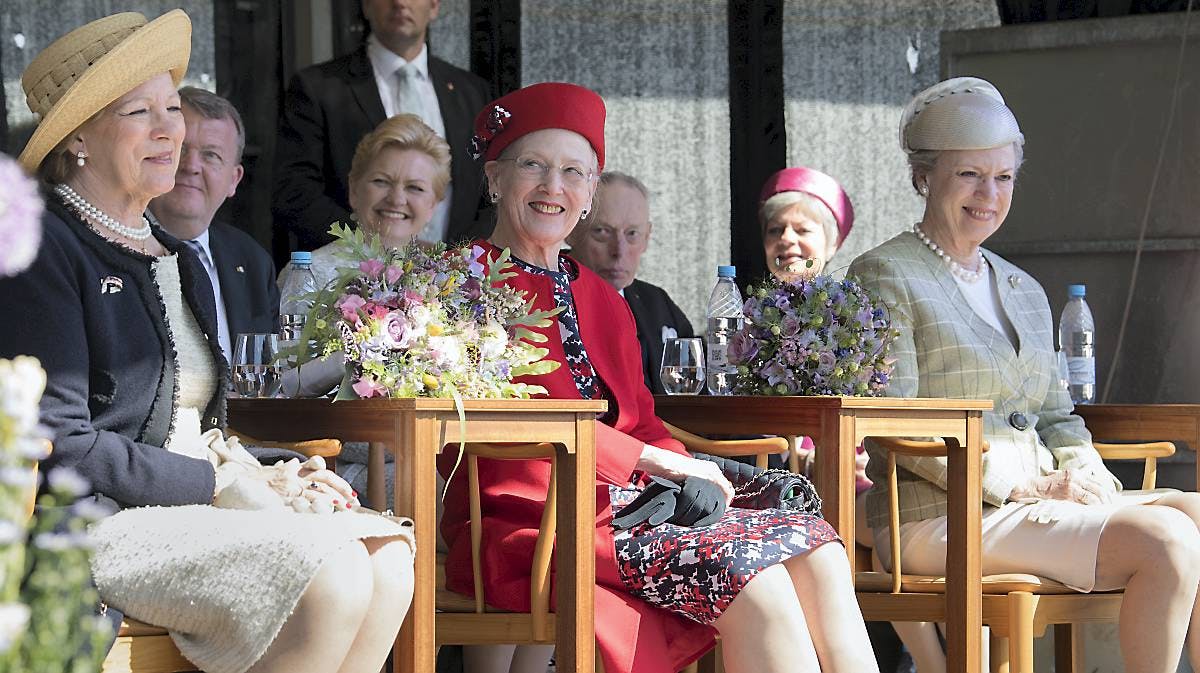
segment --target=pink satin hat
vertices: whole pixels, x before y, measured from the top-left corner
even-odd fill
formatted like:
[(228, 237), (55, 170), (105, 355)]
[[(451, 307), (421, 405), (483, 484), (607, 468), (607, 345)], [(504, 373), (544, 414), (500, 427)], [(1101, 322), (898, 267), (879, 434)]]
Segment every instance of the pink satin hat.
[(841, 246), (852, 227), (854, 219), (854, 212), (850, 199), (837, 181), (823, 172), (808, 167), (794, 167), (783, 169), (775, 173), (766, 181), (760, 195), (760, 205), (776, 194), (783, 192), (794, 191), (806, 193), (818, 199), (828, 207), (837, 222), (838, 234), (837, 246)]

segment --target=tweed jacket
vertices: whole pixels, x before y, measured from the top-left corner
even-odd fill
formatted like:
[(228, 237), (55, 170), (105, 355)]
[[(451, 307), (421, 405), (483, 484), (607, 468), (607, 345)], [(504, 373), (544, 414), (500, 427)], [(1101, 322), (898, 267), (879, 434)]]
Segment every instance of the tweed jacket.
[[(1052, 320), (1046, 293), (1033, 277), (989, 250), (983, 250), (998, 287), (1001, 305), (1018, 337), (1017, 347), (973, 311), (944, 262), (910, 232), (902, 233), (856, 259), (847, 272), (881, 297), (900, 336), (891, 349), (896, 362), (886, 395), (898, 397), (936, 397), (993, 400), (994, 410), (983, 413), (983, 435), (992, 447), (981, 462), (984, 506), (1002, 506), (1013, 488), (1032, 476), (1058, 469), (1079, 469), (1120, 487), (1092, 446), (1091, 437), (1058, 379)], [(901, 523), (946, 515), (947, 464), (944, 458), (898, 458), (898, 484)], [(887, 526), (886, 456), (868, 441), (868, 476), (875, 482), (867, 498), (868, 522), (874, 529)], [(1015, 411), (1025, 415), (1028, 425), (1022, 432), (1008, 421)]]

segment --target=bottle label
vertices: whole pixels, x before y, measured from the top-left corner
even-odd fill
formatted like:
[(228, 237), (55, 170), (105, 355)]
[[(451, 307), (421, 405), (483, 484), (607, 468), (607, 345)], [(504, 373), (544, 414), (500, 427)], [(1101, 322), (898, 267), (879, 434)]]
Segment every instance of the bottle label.
[(1094, 357), (1067, 357), (1068, 373), (1068, 377), (1070, 385), (1086, 385), (1095, 383), (1095, 361)]
[(728, 358), (728, 343), (722, 343), (710, 342), (708, 346), (708, 365), (710, 369), (727, 367), (729, 363)]

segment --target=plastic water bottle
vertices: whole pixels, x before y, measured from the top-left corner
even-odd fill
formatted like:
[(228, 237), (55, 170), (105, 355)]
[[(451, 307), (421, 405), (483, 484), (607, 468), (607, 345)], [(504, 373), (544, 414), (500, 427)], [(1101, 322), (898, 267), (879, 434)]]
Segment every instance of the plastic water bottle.
[[(305, 296), (317, 289), (317, 283), (311, 268), (311, 253), (303, 251), (291, 252), (290, 269), (285, 277), (281, 288), (280, 317), (280, 328), (278, 344), (280, 349), (290, 348), (298, 343), (305, 324), (308, 313), (312, 306), (312, 299)], [(289, 358), (290, 362), (294, 364), (294, 359)]]
[(730, 365), (728, 357), (728, 347), (731, 339), (742, 327), (744, 322), (743, 301), (734, 279), (736, 275), (736, 266), (719, 266), (717, 272), (718, 280), (710, 296), (707, 312), (706, 351), (706, 368), (707, 388), (712, 395), (732, 395), (736, 371), (736, 367)]
[(1072, 401), (1077, 404), (1094, 402), (1096, 389), (1095, 382), (1094, 318), (1086, 301), (1086, 285), (1068, 285), (1069, 300), (1063, 310), (1059, 327), (1059, 346), (1066, 358), (1068, 387)]

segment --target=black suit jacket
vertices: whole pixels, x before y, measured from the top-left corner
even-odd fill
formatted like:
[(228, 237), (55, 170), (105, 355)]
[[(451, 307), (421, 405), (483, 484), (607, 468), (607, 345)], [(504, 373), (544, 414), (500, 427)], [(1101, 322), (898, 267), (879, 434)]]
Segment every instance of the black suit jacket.
[(221, 295), (226, 311), (231, 347), (236, 346), (236, 335), (243, 333), (274, 333), (278, 331), (278, 318), (280, 297), (276, 279), (276, 268), (269, 254), (248, 234), (226, 223), (214, 221), (209, 228), (209, 243), (221, 288)]
[[(360, 139), (386, 118), (369, 58), (365, 46), (352, 54), (306, 68), (295, 75), (285, 96), (276, 150), (272, 209), (276, 227), (285, 227), (296, 234), (301, 249), (314, 249), (331, 241), (327, 228), (335, 221), (348, 219), (348, 177), (354, 152)], [(451, 152), (451, 182), (453, 189), (446, 240), (453, 242), (490, 236), (490, 224), (478, 222), (484, 185), (483, 172), (468, 152), (474, 118), (489, 100), (488, 85), (483, 79), (431, 56), (428, 61), (429, 72), (435, 88)]]
[(691, 324), (681, 310), (662, 288), (639, 280), (634, 280), (624, 291), (624, 296), (634, 316), (639, 340), (642, 346), (643, 370), (647, 387), (656, 394), (665, 394), (659, 375), (663, 350), (663, 327), (673, 328), (679, 337), (693, 337), (694, 333)]

